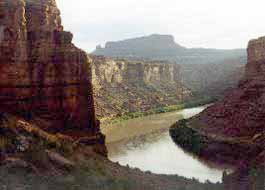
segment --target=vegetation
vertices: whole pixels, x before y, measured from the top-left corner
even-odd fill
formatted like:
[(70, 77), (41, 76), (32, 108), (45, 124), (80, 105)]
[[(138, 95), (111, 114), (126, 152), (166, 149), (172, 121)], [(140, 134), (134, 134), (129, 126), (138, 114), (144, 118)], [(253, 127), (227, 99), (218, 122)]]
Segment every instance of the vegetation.
[(179, 121), (170, 128), (170, 134), (175, 143), (189, 151), (197, 155), (200, 155), (201, 152), (207, 145), (204, 141), (203, 137), (201, 136), (195, 131), (187, 126), (187, 120), (184, 119)]
[[(221, 190), (222, 184), (204, 183), (200, 183), (196, 180), (187, 179), (176, 175), (172, 176), (160, 175), (156, 175), (149, 172), (142, 172), (138, 169), (134, 169), (127, 167), (123, 167), (117, 164), (112, 163), (105, 158), (95, 154), (89, 146), (76, 145), (64, 137), (59, 135), (52, 135), (43, 131), (35, 126), (11, 116), (1, 117), (0, 128), (0, 135), (9, 139), (8, 141), (3, 140), (0, 156), (4, 156), (3, 158), (9, 160), (8, 162), (1, 162), (0, 173), (0, 189), (14, 189), (29, 190), (42, 189), (65, 190), (85, 190), (90, 189), (99, 190), (107, 190), (111, 189), (120, 190), (149, 189), (169, 189), (204, 190), (208, 188), (212, 190)], [(51, 157), (48, 152), (52, 152), (55, 157)], [(53, 160), (56, 156), (57, 160)], [(65, 152), (66, 149), (70, 152)]]
[(123, 115), (119, 117), (114, 118), (106, 122), (114, 123), (119, 122), (130, 119), (142, 117), (149, 115), (156, 114), (164, 113), (182, 110), (183, 109), (191, 108), (201, 106), (212, 103), (217, 100), (207, 97), (202, 97), (200, 98), (195, 98), (191, 100), (177, 104), (178, 105), (172, 105), (163, 107), (159, 107), (148, 110), (144, 112), (134, 112), (126, 113)]

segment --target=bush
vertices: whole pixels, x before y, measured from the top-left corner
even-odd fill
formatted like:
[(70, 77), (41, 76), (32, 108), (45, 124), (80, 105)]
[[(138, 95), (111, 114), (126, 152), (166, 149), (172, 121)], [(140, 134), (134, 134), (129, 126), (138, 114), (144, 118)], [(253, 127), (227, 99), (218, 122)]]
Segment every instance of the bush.
[(201, 150), (206, 147), (205, 146), (205, 145), (201, 136), (195, 131), (187, 126), (187, 120), (181, 120), (178, 122), (170, 128), (170, 134), (175, 143), (179, 145), (185, 149), (191, 152), (196, 154), (200, 154)]

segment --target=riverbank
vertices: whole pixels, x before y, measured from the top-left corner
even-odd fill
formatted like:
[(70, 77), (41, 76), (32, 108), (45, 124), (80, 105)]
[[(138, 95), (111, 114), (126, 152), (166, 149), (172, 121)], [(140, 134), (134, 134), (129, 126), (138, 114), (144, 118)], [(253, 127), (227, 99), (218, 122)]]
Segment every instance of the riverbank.
[(261, 144), (257, 142), (258, 138), (263, 138), (265, 137), (246, 138), (240, 138), (223, 136), (215, 134), (207, 133), (207, 134), (197, 128), (193, 127), (194, 123), (190, 124), (189, 120), (180, 120), (173, 125), (170, 129), (170, 134), (175, 143), (180, 146), (184, 149), (200, 157), (207, 159), (216, 161), (222, 163), (227, 163), (234, 164), (240, 168), (245, 167), (258, 155), (265, 149)]
[(242, 138), (236, 137), (226, 137), (215, 134), (205, 133), (197, 127), (194, 127), (195, 123), (189, 120), (181, 120), (174, 124), (170, 129), (170, 134), (174, 142), (179, 146), (191, 153), (204, 159), (210, 160), (214, 160), (215, 162), (232, 164), (237, 168), (232, 174), (223, 173), (223, 181), (224, 189), (229, 190), (241, 189), (244, 190), (264, 190), (265, 168), (265, 157), (264, 144), (265, 134), (259, 134), (252, 137), (246, 137)]
[[(189, 178), (193, 178), (197, 179), (201, 182), (208, 180), (212, 182), (221, 182), (223, 171), (233, 172), (234, 168), (230, 165), (215, 164), (214, 162), (208, 162), (207, 160), (203, 160), (188, 153), (181, 148), (176, 146), (169, 134), (169, 127), (177, 120), (194, 116), (204, 110), (206, 106), (191, 108), (173, 112), (147, 116), (128, 120), (114, 124), (110, 124), (105, 127), (103, 126), (102, 132), (106, 135), (106, 144), (108, 151), (108, 157), (111, 161), (119, 163), (124, 166), (128, 165), (132, 167), (136, 167), (144, 171), (150, 171), (157, 174), (169, 174), (173, 175), (175, 174)], [(158, 152), (163, 154), (158, 154)]]
[(185, 109), (178, 111), (149, 115), (142, 117), (135, 118), (122, 121), (114, 123), (102, 123), (101, 125), (101, 129), (102, 133), (106, 136), (106, 143), (111, 143), (120, 141), (124, 139), (131, 139), (135, 137), (148, 134), (159, 131), (168, 131), (170, 126), (174, 124), (177, 120), (181, 120), (181, 119), (190, 117), (191, 115), (195, 115), (199, 113), (207, 107), (205, 106), (200, 106), (200, 107)]
[(74, 141), (69, 137), (58, 134), (54, 135), (43, 131), (33, 124), (15, 117), (7, 116), (4, 120), (0, 120), (0, 137), (7, 140), (1, 140), (0, 169), (0, 189), (13, 189), (28, 190), (43, 189), (66, 190), (85, 190), (89, 189), (98, 190), (108, 190), (112, 189), (119, 190), (145, 190), (143, 189), (163, 190), (174, 189), (179, 190), (183, 189), (190, 190), (203, 190), (207, 189), (222, 190), (222, 184), (218, 183), (201, 183), (194, 179), (189, 179), (176, 175), (159, 175), (148, 172), (143, 172), (136, 168), (125, 167), (110, 161), (105, 157), (95, 153), (95, 147), (86, 145), (86, 144)]
[(111, 124), (119, 122), (124, 121), (131, 119), (138, 118), (146, 116), (158, 114), (171, 112), (178, 111), (185, 109), (202, 106), (205, 105), (214, 103), (214, 102), (218, 100), (211, 98), (207, 97), (204, 97), (200, 98), (194, 98), (188, 101), (180, 103), (176, 105), (171, 105), (162, 107), (158, 107), (153, 109), (148, 110), (144, 112), (134, 112), (124, 113), (123, 115), (114, 117), (106, 117), (100, 118), (100, 121), (104, 124)]

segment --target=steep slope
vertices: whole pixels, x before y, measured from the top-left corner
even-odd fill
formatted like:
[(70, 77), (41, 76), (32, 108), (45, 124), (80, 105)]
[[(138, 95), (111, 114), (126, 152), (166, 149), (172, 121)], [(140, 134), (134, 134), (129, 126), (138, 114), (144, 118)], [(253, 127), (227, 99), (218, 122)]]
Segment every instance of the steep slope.
[(246, 73), (244, 78), (236, 89), (230, 92), (223, 100), (212, 106), (205, 111), (193, 120), (204, 125), (201, 129), (207, 132), (212, 132), (227, 136), (235, 137), (252, 137), (256, 134), (265, 132), (265, 117), (264, 119), (265, 111), (265, 71), (264, 67), (265, 57), (265, 38), (259, 38), (259, 39), (250, 41), (248, 48), (248, 63), (246, 66)]
[(97, 130), (93, 102), (90, 64), (85, 52), (75, 47), (71, 42), (73, 37), (71, 33), (63, 31), (63, 27), (61, 24), (60, 13), (54, 0), (2, 0), (0, 6), (0, 73), (0, 103), (1, 111), (20, 115), (29, 120), (33, 120), (38, 121), (41, 127), (54, 132), (63, 130), (67, 127), (77, 129), (87, 129), (87, 132), (94, 136)]
[[(248, 47), (248, 63), (246, 67), (246, 72), (243, 80), (241, 80), (237, 88), (231, 91), (227, 95), (224, 99), (211, 106), (197, 116), (189, 120), (183, 120), (172, 127), (171, 134), (174, 140), (189, 150), (195, 153), (208, 158), (228, 161), (240, 165), (240, 167), (253, 163), (253, 159), (259, 158), (256, 164), (264, 165), (265, 161), (264, 153), (265, 149), (265, 117), (265, 71), (264, 67), (265, 59), (265, 38), (264, 37), (250, 41)], [(186, 134), (186, 138), (182, 138), (184, 132)]]
[(228, 59), (222, 62), (212, 63), (203, 64), (205, 63), (197, 64), (180, 64), (180, 74), (183, 80), (183, 84), (191, 90), (195, 96), (199, 97), (203, 96), (207, 96), (214, 99), (219, 99), (223, 97), (226, 92), (237, 86), (238, 82), (243, 78), (245, 69), (245, 63), (244, 65), (245, 60), (237, 59)]
[(202, 184), (197, 181), (184, 178), (176, 175), (172, 176), (154, 174), (147, 172), (143, 172), (138, 169), (121, 166), (117, 163), (113, 163), (106, 158), (95, 153), (99, 147), (95, 146), (88, 146), (79, 141), (75, 141), (71, 138), (60, 134), (53, 135), (42, 130), (38, 127), (20, 118), (6, 114), (2, 114), (0, 118), (0, 185), (2, 189), (9, 189), (32, 190), (41, 189), (46, 190), (50, 189), (61, 190), (86, 190), (90, 189), (97, 190), (107, 190), (112, 189), (133, 190), (137, 189), (142, 190), (148, 189), (161, 190), (175, 189), (180, 190), (184, 188), (190, 190), (204, 190), (208, 188), (215, 190), (221, 190), (223, 185), (210, 183)]
[(237, 170), (231, 174), (223, 176), (224, 189), (231, 190), (237, 189), (248, 190), (264, 190), (265, 164), (265, 104), (265, 37), (260, 38), (250, 41), (248, 47), (248, 61), (245, 72), (244, 79), (240, 81), (238, 87), (228, 93), (224, 99), (211, 106), (198, 115), (188, 120), (182, 120), (171, 127), (170, 133), (174, 141), (179, 145), (191, 152), (206, 159), (217, 161), (222, 163), (225, 162), (232, 163), (237, 166)]
[[(76, 190), (95, 189), (174, 189), (199, 190), (212, 189), (221, 190), (223, 185), (208, 183), (202, 184), (195, 180), (186, 179), (178, 176), (157, 175), (121, 166), (106, 159), (104, 149), (104, 139), (99, 132), (98, 124), (95, 120), (89, 61), (84, 53), (78, 49), (71, 43), (72, 35), (64, 31), (60, 23), (59, 13), (54, 0), (0, 0), (0, 67), (1, 71), (0, 92), (0, 103), (1, 107), (0, 118), (0, 188), (5, 189), (35, 190), (40, 189)], [(95, 154), (95, 151), (104, 155)]]
[[(169, 189), (186, 187), (192, 189), (199, 187), (204, 190), (206, 186), (216, 186), (212, 184), (203, 184), (177, 176), (173, 177), (147, 174), (136, 169), (130, 169), (108, 161), (106, 157), (106, 150), (104, 144), (104, 137), (100, 134), (94, 111), (90, 63), (85, 53), (77, 48), (71, 42), (72, 36), (69, 32), (64, 32), (60, 22), (60, 16), (54, 0), (0, 0), (0, 117), (0, 189), (19, 189), (23, 190), (50, 189), (75, 190), (96, 189)], [(216, 189), (220, 190), (220, 184)]]
[(136, 62), (123, 60), (117, 60), (106, 58), (102, 56), (91, 56), (93, 64), (92, 71), (92, 82), (94, 87), (96, 108), (96, 112), (99, 117), (103, 117), (120, 116), (132, 112), (141, 112), (170, 105), (178, 104), (192, 97), (191, 92), (182, 84), (179, 71), (179, 66), (175, 64), (169, 64), (162, 62), (148, 62), (140, 61)]
[(184, 85), (191, 90), (193, 94), (201, 97), (206, 96), (212, 98), (218, 98), (223, 97), (227, 88), (231, 88), (235, 87), (239, 80), (243, 77), (244, 69), (243, 69), (246, 63), (246, 50), (242, 49), (230, 50), (206, 49), (200, 48), (186, 48), (177, 44), (174, 40), (174, 37), (169, 35), (159, 35), (157, 34), (138, 38), (115, 42), (107, 42), (105, 48), (98, 47), (92, 54), (99, 55), (115, 58), (124, 58), (128, 60), (145, 61), (156, 61), (160, 60), (173, 63), (180, 65), (180, 77)]

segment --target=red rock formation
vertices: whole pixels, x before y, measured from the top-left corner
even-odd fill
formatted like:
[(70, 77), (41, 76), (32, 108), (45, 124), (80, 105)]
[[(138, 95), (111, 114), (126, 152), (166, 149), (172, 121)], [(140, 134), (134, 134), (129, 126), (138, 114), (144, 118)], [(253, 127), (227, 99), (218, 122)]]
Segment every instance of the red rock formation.
[[(75, 47), (71, 42), (73, 35), (69, 32), (64, 32), (61, 24), (60, 13), (54, 0), (0, 0), (0, 101), (0, 111), (19, 114), (30, 120), (47, 121), (45, 125), (40, 125), (48, 130), (56, 132), (69, 128), (74, 129), (79, 128), (88, 132), (94, 136), (98, 132), (98, 127), (95, 120), (91, 80), (91, 74), (90, 63), (85, 52)], [(84, 132), (83, 135), (88, 135)]]
[[(264, 153), (265, 149), (265, 73), (265, 37), (249, 41), (248, 52), (248, 61), (244, 78), (239, 84), (237, 88), (232, 91), (222, 100), (208, 108), (198, 115), (190, 119), (180, 121), (171, 127), (170, 134), (175, 142), (184, 148), (208, 160), (212, 160), (220, 163), (226, 162), (231, 163), (237, 167), (238, 171), (224, 179), (225, 183), (230, 187), (226, 189), (245, 189), (246, 186), (245, 179), (250, 179), (251, 185), (253, 176), (248, 176), (248, 172), (253, 168), (258, 168), (263, 170), (265, 161)], [(264, 173), (260, 176), (265, 176)]]
[(193, 127), (207, 133), (212, 133), (227, 137), (239, 137), (254, 138), (255, 135), (265, 133), (265, 62), (265, 38), (263, 37), (249, 42), (248, 51), (248, 62), (246, 68), (246, 73), (244, 79), (240, 83), (238, 87), (231, 92), (221, 101), (205, 110), (205, 111), (191, 121)]

